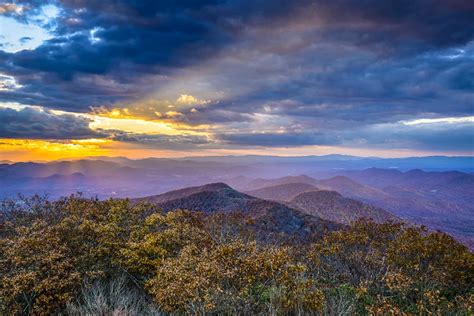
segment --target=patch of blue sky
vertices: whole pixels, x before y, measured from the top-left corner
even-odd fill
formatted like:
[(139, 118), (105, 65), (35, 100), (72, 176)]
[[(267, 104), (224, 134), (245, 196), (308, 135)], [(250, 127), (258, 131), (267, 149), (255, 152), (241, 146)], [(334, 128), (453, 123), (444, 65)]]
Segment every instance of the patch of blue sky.
[(24, 20), (16, 19), (12, 16), (0, 15), (0, 49), (6, 52), (13, 53), (27, 49), (34, 49), (39, 46), (45, 41), (53, 37), (51, 33), (55, 18), (59, 14), (59, 10), (57, 7), (50, 5), (42, 7), (39, 13)]

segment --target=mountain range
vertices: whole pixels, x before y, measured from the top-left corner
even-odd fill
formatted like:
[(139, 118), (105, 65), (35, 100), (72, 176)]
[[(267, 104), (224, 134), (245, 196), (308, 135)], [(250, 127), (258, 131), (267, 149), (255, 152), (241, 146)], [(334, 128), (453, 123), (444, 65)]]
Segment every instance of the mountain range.
[(306, 183), (287, 183), (246, 192), (250, 195), (266, 199), (279, 201), (293, 208), (312, 215), (328, 220), (344, 224), (348, 224), (360, 218), (370, 218), (379, 223), (390, 221), (396, 222), (401, 220), (392, 214), (384, 210), (353, 199), (343, 197), (339, 192), (327, 190), (320, 190), (316, 187)]
[(134, 200), (135, 202), (144, 201), (155, 204), (165, 211), (171, 211), (179, 209), (202, 212), (206, 214), (210, 214), (220, 212), (230, 213), (235, 212), (239, 212), (251, 217), (258, 232), (271, 233), (282, 233), (292, 236), (304, 237), (310, 234), (322, 236), (325, 233), (342, 227), (334, 221), (328, 221), (319, 217), (298, 210), (277, 202), (260, 199), (237, 191), (223, 183), (213, 183), (201, 186), (182, 189), (169, 192), (159, 195), (146, 197)]
[[(379, 210), (385, 210), (397, 218), (444, 231), (467, 243), (474, 243), (474, 176), (471, 172), (473, 157), (432, 157), (393, 159), (367, 158), (333, 155), (329, 156), (288, 157), (254, 156), (196, 157), (177, 159), (154, 158), (135, 160), (124, 158), (100, 158), (42, 163), (0, 163), (0, 198), (16, 198), (18, 193), (25, 195), (46, 194), (53, 199), (79, 192), (86, 196), (130, 198), (157, 196), (168, 191), (205, 185), (211, 183), (225, 183), (242, 194), (272, 202), (298, 211), (317, 215), (324, 219), (346, 223), (354, 218), (350, 216), (339, 218), (340, 208), (350, 208), (353, 214), (365, 214), (376, 219), (383, 220), (390, 217)], [(241, 198), (246, 206), (259, 204), (249, 198)], [(324, 206), (326, 202), (334, 206), (329, 213), (328, 205)], [(390, 168), (373, 168), (380, 165), (391, 166)], [(317, 203), (312, 202), (313, 195), (318, 196)], [(417, 168), (405, 170), (408, 165)]]
[(388, 211), (396, 216), (414, 223), (425, 225), (432, 229), (448, 232), (468, 244), (474, 244), (474, 194), (473, 175), (456, 171), (452, 172), (427, 172), (420, 170), (416, 170), (404, 172), (388, 169), (369, 169), (360, 171), (341, 172), (342, 175), (326, 179), (316, 179), (306, 176), (291, 176), (273, 179), (259, 179), (251, 180), (247, 183), (241, 183), (235, 188), (240, 189), (252, 189), (244, 192), (265, 198), (279, 200), (287, 200), (301, 190), (301, 192), (311, 190), (310, 186), (324, 190), (336, 191), (345, 197), (357, 200)]

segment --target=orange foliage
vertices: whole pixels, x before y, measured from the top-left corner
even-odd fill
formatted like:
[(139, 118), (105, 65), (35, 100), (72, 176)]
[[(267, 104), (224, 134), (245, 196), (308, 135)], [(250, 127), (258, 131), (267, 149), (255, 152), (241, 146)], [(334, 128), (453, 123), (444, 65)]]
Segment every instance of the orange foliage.
[(165, 213), (148, 204), (133, 204), (126, 200), (101, 201), (73, 196), (55, 202), (34, 198), (18, 203), (4, 203), (0, 220), (0, 314), (42, 314), (65, 313), (68, 304), (74, 301), (94, 282), (105, 282), (126, 276), (125, 285), (135, 287), (126, 293), (140, 293), (158, 309), (170, 313), (261, 314), (381, 314), (404, 315), (433, 314), (467, 314), (473, 313), (474, 255), (450, 237), (441, 233), (431, 233), (421, 228), (389, 223), (379, 224), (362, 220), (345, 229), (329, 233), (321, 239), (305, 244), (287, 239), (259, 239), (254, 221), (241, 214), (223, 214), (207, 215), (179, 210)]

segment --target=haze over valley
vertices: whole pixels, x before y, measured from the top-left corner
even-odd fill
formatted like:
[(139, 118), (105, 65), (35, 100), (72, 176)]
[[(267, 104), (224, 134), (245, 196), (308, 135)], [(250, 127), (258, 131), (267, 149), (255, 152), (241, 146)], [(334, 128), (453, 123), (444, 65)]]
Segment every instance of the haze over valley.
[[(0, 165), (0, 175), (2, 179), (1, 198), (17, 198), (19, 193), (26, 195), (40, 194), (55, 199), (80, 192), (86, 197), (112, 198), (138, 198), (158, 195), (172, 190), (215, 183), (224, 183), (241, 193), (282, 204), (310, 215), (340, 223), (347, 224), (361, 217), (371, 218), (379, 222), (399, 219), (449, 233), (469, 245), (474, 245), (474, 176), (471, 169), (473, 157), (438, 157), (387, 159), (335, 156), (282, 157), (268, 156), (194, 157), (178, 159), (164, 159), (152, 158), (137, 160), (122, 158), (100, 158), (58, 161), (45, 163), (13, 163)], [(199, 209), (201, 204), (178, 205), (174, 208)], [(243, 206), (238, 204), (233, 209), (242, 211)], [(451, 171), (452, 167), (464, 171)], [(426, 170), (410, 169), (420, 167)]]

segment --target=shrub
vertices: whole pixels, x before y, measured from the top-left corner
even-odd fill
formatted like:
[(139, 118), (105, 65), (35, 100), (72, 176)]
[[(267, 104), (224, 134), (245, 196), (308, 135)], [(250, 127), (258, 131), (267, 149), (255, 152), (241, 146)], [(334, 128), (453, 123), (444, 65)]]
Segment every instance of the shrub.
[(472, 297), (474, 281), (474, 255), (448, 235), (438, 232), (430, 233), (423, 228), (415, 227), (406, 227), (402, 224), (376, 224), (370, 221), (360, 220), (348, 229), (330, 233), (320, 242), (312, 246), (308, 260), (308, 266), (312, 268), (312, 273), (321, 277), (320, 281), (331, 286), (346, 283), (357, 291), (358, 312), (370, 312), (378, 314), (391, 313), (437, 314), (456, 313), (465, 310), (464, 303)]
[(0, 231), (0, 314), (140, 315), (179, 314), (323, 314), (332, 315), (373, 314), (406, 314), (468, 315), (473, 313), (474, 293), (474, 255), (449, 236), (417, 227), (388, 223), (382, 224), (361, 220), (344, 229), (328, 233), (320, 240), (313, 243), (302, 244), (290, 239), (259, 238), (254, 221), (242, 214), (219, 214), (208, 215), (180, 210), (164, 213), (152, 205), (112, 199), (104, 201), (72, 196), (55, 202), (39, 197), (24, 200), (20, 203), (8, 202), (1, 204)]
[(177, 257), (166, 261), (159, 267), (155, 276), (146, 283), (146, 287), (157, 302), (166, 312), (195, 313), (208, 313), (227, 314), (265, 312), (272, 309), (276, 309), (281, 313), (306, 311), (311, 310), (316, 311), (321, 309), (323, 305), (323, 295), (305, 275), (305, 267), (294, 261), (290, 253), (290, 249), (286, 247), (264, 246), (260, 247), (254, 242), (233, 241), (229, 243), (213, 245), (204, 249), (191, 245), (184, 248)]
[(57, 310), (72, 298), (80, 281), (80, 274), (75, 270), (76, 259), (68, 256), (68, 250), (53, 228), (49, 227), (45, 221), (35, 220), (30, 227), (15, 227), (13, 235), (9, 238), (0, 240), (0, 297), (2, 302), (1, 313), (24, 314), (48, 314)]
[(77, 316), (112, 315), (119, 315), (136, 316), (140, 315), (149, 316), (154, 315), (158, 316), (163, 314), (153, 304), (146, 294), (140, 289), (139, 289), (124, 276), (120, 276), (110, 280), (100, 280), (96, 281), (92, 284), (87, 284), (83, 285), (79, 297), (67, 304), (66, 311), (66, 315)]

